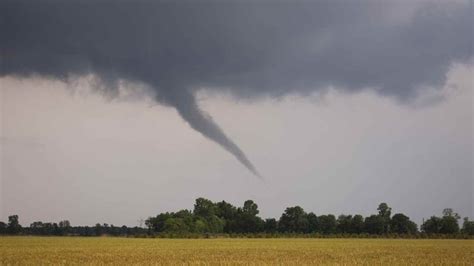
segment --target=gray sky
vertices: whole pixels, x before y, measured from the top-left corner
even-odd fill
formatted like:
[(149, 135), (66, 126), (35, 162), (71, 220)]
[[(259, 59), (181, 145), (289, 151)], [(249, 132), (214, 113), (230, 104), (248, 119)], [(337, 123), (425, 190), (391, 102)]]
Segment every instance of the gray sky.
[[(473, 143), (472, 74), (472, 7), (468, 1), (395, 1), (384, 3), (376, 1), (323, 1), (286, 3), (257, 2), (138, 2), (51, 1), (2, 1), (2, 66), (0, 70), (2, 102), (1, 153), (1, 216), (4, 221), (9, 213), (19, 213), (21, 221), (70, 219), (73, 224), (91, 224), (97, 222), (135, 225), (137, 219), (161, 212), (192, 207), (194, 197), (203, 196), (215, 200), (227, 200), (237, 205), (250, 198), (258, 202), (263, 217), (280, 215), (285, 207), (297, 204), (314, 213), (373, 213), (381, 200), (420, 222), (422, 217), (440, 213), (443, 208), (451, 207), (465, 216), (472, 216)], [(264, 182), (251, 173), (263, 175)]]
[[(449, 76), (448, 84), (441, 92), (446, 100), (427, 105), (420, 102), (419, 106), (404, 106), (370, 92), (347, 94), (332, 90), (323, 96), (289, 97), (279, 100), (266, 100), (255, 103), (237, 102), (228, 96), (205, 94), (199, 95), (200, 103), (247, 153), (265, 178), (265, 183), (254, 177), (230, 155), (191, 129), (172, 109), (141, 100), (108, 100), (96, 94), (82, 93), (72, 94), (64, 83), (36, 78), (24, 80), (2, 78), (2, 200), (1, 219), (6, 220), (8, 214), (18, 213), (23, 224), (36, 220), (55, 221), (68, 218), (73, 224), (92, 224), (96, 222), (135, 225), (137, 219), (161, 212), (192, 207), (194, 198), (202, 196), (215, 200), (225, 199), (239, 206), (247, 199), (254, 199), (259, 205), (263, 217), (280, 215), (285, 207), (297, 204), (318, 214), (329, 213), (374, 213), (379, 202), (386, 201), (393, 209), (407, 214), (418, 222), (424, 217), (440, 213), (443, 207), (451, 207), (463, 215), (473, 215), (472, 198), (473, 149), (472, 66), (455, 66)], [(75, 85), (80, 89), (88, 83)], [(433, 96), (427, 94), (423, 97), (428, 100)]]

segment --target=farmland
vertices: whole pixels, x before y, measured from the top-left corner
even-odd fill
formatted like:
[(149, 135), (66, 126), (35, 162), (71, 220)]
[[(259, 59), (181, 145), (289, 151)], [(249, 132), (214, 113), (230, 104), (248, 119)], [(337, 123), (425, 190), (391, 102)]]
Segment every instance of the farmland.
[(149, 239), (129, 238), (95, 237), (84, 238), (80, 237), (0, 237), (0, 265), (17, 264), (196, 264), (349, 264), (363, 263), (390, 264), (439, 264), (470, 265), (474, 260), (474, 240), (448, 240), (354, 239)]

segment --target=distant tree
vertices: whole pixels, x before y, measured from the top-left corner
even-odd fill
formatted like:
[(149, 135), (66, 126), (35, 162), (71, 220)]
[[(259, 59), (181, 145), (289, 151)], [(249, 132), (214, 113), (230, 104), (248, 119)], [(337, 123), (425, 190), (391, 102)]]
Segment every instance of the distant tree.
[(379, 216), (382, 217), (383, 223), (383, 233), (388, 233), (390, 229), (390, 224), (391, 208), (385, 203), (380, 203), (377, 209), (379, 212)]
[(231, 233), (231, 232), (235, 231), (236, 225), (237, 212), (237, 208), (231, 204), (224, 201), (223, 201), (216, 203), (216, 216), (224, 220), (225, 222), (223, 231), (227, 233)]
[(55, 233), (56, 233), (54, 224), (49, 222), (45, 222), (44, 224), (43, 222), (43, 234), (46, 235), (55, 235)]
[(223, 201), (216, 203), (216, 215), (220, 218), (222, 218), (226, 220), (230, 220), (234, 219), (237, 211), (237, 208), (231, 204), (224, 201)]
[(193, 210), (194, 215), (204, 217), (209, 217), (216, 214), (216, 205), (211, 201), (207, 199), (203, 198), (199, 198), (195, 200), (194, 208), (194, 212)]
[(120, 235), (121, 235), (123, 236), (128, 234), (128, 227), (124, 225), (121, 227), (120, 228)]
[[(58, 224), (57, 223), (53, 223), (53, 235), (54, 235), (58, 236), (62, 234), (62, 232)], [(107, 231), (106, 229), (104, 233), (108, 232)]]
[(187, 210), (181, 210), (171, 215), (175, 218), (177, 218), (182, 219), (182, 220), (186, 226), (187, 230), (190, 232), (194, 232), (194, 229), (195, 217), (191, 211)]
[(354, 215), (352, 219), (351, 226), (351, 233), (361, 234), (364, 230), (364, 219), (362, 215)]
[(379, 216), (383, 217), (387, 217), (389, 218), (391, 214), (391, 208), (385, 203), (380, 203), (377, 209), (379, 212)]
[(237, 209), (232, 219), (226, 221), (226, 228), (227, 232), (236, 233), (252, 233), (261, 232), (264, 230), (265, 222), (259, 217), (257, 215), (259, 212), (257, 204), (251, 200), (244, 201), (243, 207)]
[(6, 234), (7, 232), (7, 224), (3, 222), (0, 221), (0, 234)]
[(194, 222), (193, 231), (197, 233), (204, 233), (209, 231), (208, 228), (207, 222), (204, 218), (198, 217), (196, 217)]
[(268, 233), (274, 233), (276, 232), (278, 228), (278, 224), (275, 218), (269, 218), (265, 220), (264, 229), (265, 232)]
[(410, 218), (405, 215), (400, 213), (398, 213), (392, 216), (390, 226), (391, 232), (401, 234), (412, 234), (417, 232), (417, 225), (409, 219)]
[(96, 236), (102, 236), (100, 235), (104, 234), (102, 227), (100, 223), (97, 223), (95, 226), (94, 231)]
[(161, 213), (159, 214), (155, 217), (149, 217), (149, 218), (145, 220), (145, 224), (149, 229), (150, 231), (155, 232), (160, 232), (164, 231), (164, 229), (165, 221), (170, 218), (172, 218), (172, 216), (170, 213), (166, 212), (167, 213)]
[(257, 216), (259, 212), (257, 204), (251, 200), (246, 200), (248, 201), (245, 201), (243, 206), (241, 210), (238, 210), (238, 217), (240, 221), (242, 231), (247, 232), (254, 233), (262, 231), (264, 226), (264, 222), (261, 218)]
[(45, 235), (46, 233), (44, 229), (44, 226), (42, 222), (41, 221), (37, 221), (30, 224), (30, 232), (35, 235)]
[(303, 209), (299, 205), (294, 207), (288, 207), (282, 215), (278, 223), (280, 232), (284, 232), (301, 233), (309, 231), (309, 222), (307, 218), (307, 215)]
[(166, 220), (164, 226), (164, 230), (165, 232), (178, 233), (185, 233), (189, 232), (189, 227), (185, 222), (183, 218), (170, 218)]
[(455, 213), (452, 208), (444, 208), (442, 214), (443, 212), (443, 217), (453, 217), (457, 219), (460, 219), (460, 215), (459, 217), (458, 213)]
[[(195, 202), (193, 213), (197, 217), (195, 219), (202, 218), (199, 223), (194, 225), (199, 227), (198, 231), (204, 229), (206, 233), (219, 233), (223, 232), (225, 221), (224, 219), (220, 218), (216, 215), (218, 209), (216, 204), (209, 200), (204, 198), (198, 198)], [(205, 221), (206, 225), (205, 229), (200, 225)]]
[(318, 216), (318, 222), (320, 230), (321, 233), (326, 234), (332, 234), (336, 233), (337, 227), (336, 219), (334, 215), (330, 214), (328, 215), (324, 215)]
[(215, 215), (212, 215), (206, 218), (207, 226), (207, 230), (204, 232), (209, 233), (222, 233), (223, 231), (224, 226), (225, 222), (224, 220), (220, 218)]
[(439, 231), (439, 233), (446, 234), (451, 234), (458, 233), (459, 231), (459, 226), (458, 222), (456, 218), (452, 216), (446, 216), (441, 219), (441, 227)]
[(71, 226), (69, 221), (67, 220), (62, 220), (64, 221), (60, 221), (58, 225), (60, 230), (60, 234), (62, 235), (66, 235), (70, 233)]
[(340, 233), (352, 233), (352, 216), (350, 215), (339, 215), (338, 219), (337, 220), (337, 231)]
[(320, 230), (319, 226), (318, 217), (312, 212), (311, 212), (307, 214), (308, 226), (308, 227), (307, 233), (312, 233), (319, 232)]
[(22, 228), (20, 224), (19, 223), (19, 219), (18, 215), (12, 215), (8, 217), (8, 221), (7, 232), (10, 234), (18, 234), (21, 232)]
[(255, 216), (259, 213), (258, 206), (256, 203), (251, 200), (246, 200), (242, 209), (243, 213), (250, 216)]
[(470, 235), (474, 235), (474, 221), (469, 221), (468, 217), (465, 217), (464, 220), (462, 229), (462, 233)]
[(364, 225), (364, 231), (370, 234), (384, 234), (385, 220), (381, 215), (372, 215), (370, 216), (365, 218)]
[(440, 233), (445, 234), (452, 234), (460, 232), (459, 231), (459, 227), (458, 220), (461, 217), (450, 208), (447, 208), (443, 210), (443, 216), (441, 219), (441, 226), (439, 230)]
[(441, 233), (440, 232), (440, 231), (442, 223), (442, 219), (438, 217), (434, 216), (431, 216), (430, 218), (425, 221), (424, 222), (421, 227), (421, 230), (426, 233), (431, 234)]

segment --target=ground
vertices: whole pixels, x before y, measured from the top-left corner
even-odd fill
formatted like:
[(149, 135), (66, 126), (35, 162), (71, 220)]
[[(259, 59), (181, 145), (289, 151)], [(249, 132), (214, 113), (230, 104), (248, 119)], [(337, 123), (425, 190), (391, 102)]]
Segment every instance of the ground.
[(136, 264), (199, 264), (203, 265), (214, 264), (265, 264), (269, 265), (282, 264), (339, 264), (343, 265), (354, 264), (438, 264), (471, 265), (474, 261), (474, 240), (439, 240), (365, 239), (213, 239), (152, 239), (97, 237), (0, 237), (0, 265), (19, 264), (23, 265), (56, 264), (121, 264), (125, 265)]

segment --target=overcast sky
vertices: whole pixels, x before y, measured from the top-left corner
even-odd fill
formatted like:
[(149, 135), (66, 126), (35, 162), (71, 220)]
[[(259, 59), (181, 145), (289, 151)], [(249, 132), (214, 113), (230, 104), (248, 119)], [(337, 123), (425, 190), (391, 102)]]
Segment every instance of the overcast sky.
[(52, 1), (3, 1), (2, 67), (0, 71), (1, 101), (1, 197), (0, 220), (6, 220), (9, 214), (19, 214), (21, 223), (25, 225), (37, 220), (50, 221), (69, 219), (72, 224), (93, 224), (101, 222), (117, 225), (137, 225), (137, 220), (165, 211), (192, 208), (194, 199), (201, 196), (217, 201), (225, 200), (239, 206), (248, 198), (259, 203), (262, 217), (279, 217), (286, 207), (298, 205), (317, 214), (372, 214), (380, 202), (387, 202), (395, 212), (404, 212), (418, 222), (449, 207), (463, 215), (473, 217), (473, 111), (472, 7), (468, 1), (393, 1), (383, 5), (376, 1), (275, 3), (207, 2), (171, 4), (167, 2), (118, 3), (85, 1), (63, 3)]

